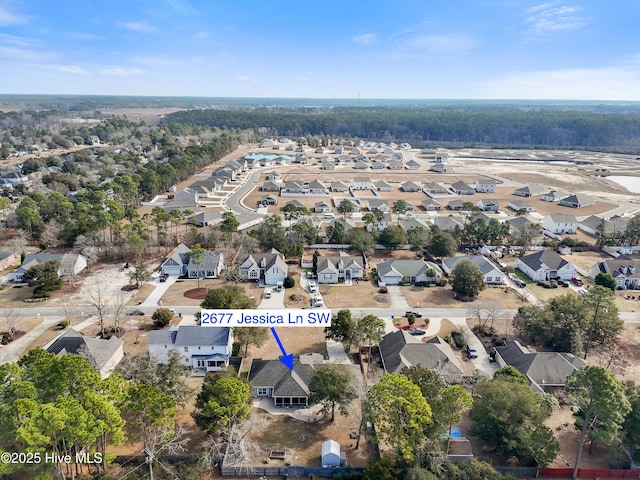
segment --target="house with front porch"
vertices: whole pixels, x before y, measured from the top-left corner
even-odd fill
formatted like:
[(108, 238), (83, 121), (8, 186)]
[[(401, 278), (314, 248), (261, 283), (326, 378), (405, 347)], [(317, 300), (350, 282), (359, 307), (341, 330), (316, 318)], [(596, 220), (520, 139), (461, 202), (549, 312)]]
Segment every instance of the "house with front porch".
[(484, 211), (497, 212), (500, 210), (500, 206), (498, 201), (497, 200), (487, 199), (480, 199), (477, 203), (477, 207), (481, 209), (480, 210)]
[(398, 259), (394, 260), (382, 262), (377, 265), (377, 269), (379, 281), (387, 285), (398, 285), (402, 283), (414, 284), (423, 282), (434, 283), (438, 282), (442, 275), (442, 271), (438, 265), (432, 262), (422, 260), (404, 259)]
[(389, 206), (388, 201), (380, 199), (369, 199), (368, 202), (368, 207), (367, 207), (369, 211), (372, 211), (376, 209), (381, 211), (382, 212), (389, 212)]
[(343, 280), (346, 281), (363, 278), (366, 266), (366, 262), (363, 256), (351, 256), (344, 252), (339, 252), (339, 254), (332, 256), (319, 256), (317, 260), (317, 275), (319, 284), (336, 284)]
[(579, 193), (570, 195), (564, 198), (559, 201), (559, 205), (565, 206), (573, 208), (580, 208), (593, 205), (596, 203), (596, 199), (588, 195)]
[(554, 279), (570, 280), (578, 274), (575, 266), (561, 257), (559, 254), (551, 250), (542, 250), (519, 258), (516, 267), (534, 281), (548, 281)]
[(482, 273), (484, 282), (489, 285), (500, 285), (504, 284), (504, 278), (505, 274), (494, 264), (488, 259), (482, 255), (473, 255), (469, 256), (458, 256), (442, 260), (442, 270), (449, 276), (458, 263), (465, 260), (470, 261), (476, 265)]
[(185, 326), (171, 327), (167, 330), (155, 330), (150, 332), (148, 338), (148, 347), (150, 355), (157, 359), (158, 363), (165, 364), (169, 361), (169, 351), (176, 351), (181, 357), (185, 366), (202, 373), (225, 370), (228, 366), (232, 351), (233, 337), (232, 329), (225, 327), (205, 327), (197, 325), (195, 326)]
[(248, 376), (248, 380), (251, 385), (253, 396), (271, 398), (275, 407), (308, 407), (310, 393), (309, 384), (313, 371), (314, 363), (307, 363), (299, 357), (294, 357), (293, 370), (291, 370), (278, 359), (268, 359), (254, 358), (251, 363)]
[(287, 275), (288, 267), (284, 259), (284, 255), (275, 249), (272, 249), (268, 252), (247, 254), (240, 260), (238, 272), (241, 279), (247, 281), (261, 281), (266, 285), (276, 285), (284, 281)]
[(621, 255), (613, 259), (609, 259), (592, 265), (589, 274), (593, 280), (598, 273), (605, 273), (610, 274), (616, 280), (617, 288), (624, 289), (632, 288), (636, 289), (640, 289), (640, 260), (631, 258), (625, 255)]
[(202, 260), (194, 259), (193, 254), (189, 255), (188, 263), (186, 269), (188, 278), (218, 278), (225, 267), (223, 254), (221, 252), (207, 251), (203, 254)]
[(330, 213), (332, 209), (330, 204), (329, 203), (324, 201), (319, 201), (321, 202), (316, 202), (314, 205), (314, 212), (317, 213)]

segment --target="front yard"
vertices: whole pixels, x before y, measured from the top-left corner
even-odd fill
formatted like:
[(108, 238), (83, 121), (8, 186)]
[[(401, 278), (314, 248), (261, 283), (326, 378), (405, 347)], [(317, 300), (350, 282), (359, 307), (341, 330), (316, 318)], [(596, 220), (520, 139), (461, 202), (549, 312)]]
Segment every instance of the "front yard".
[(522, 300), (511, 290), (504, 287), (488, 287), (481, 291), (476, 300), (472, 302), (465, 302), (454, 299), (453, 295), (453, 291), (450, 286), (438, 287), (422, 287), (409, 286), (401, 288), (409, 305), (413, 308), (431, 308), (435, 307), (448, 308), (457, 308), (470, 309), (479, 304), (493, 304), (503, 309), (515, 309), (527, 304)]
[(319, 285), (319, 291), (323, 297), (325, 305), (329, 308), (388, 308), (390, 305), (390, 300), (388, 294), (383, 294), (379, 292), (379, 288), (375, 285), (373, 281), (354, 281), (350, 287), (343, 284), (337, 285)]

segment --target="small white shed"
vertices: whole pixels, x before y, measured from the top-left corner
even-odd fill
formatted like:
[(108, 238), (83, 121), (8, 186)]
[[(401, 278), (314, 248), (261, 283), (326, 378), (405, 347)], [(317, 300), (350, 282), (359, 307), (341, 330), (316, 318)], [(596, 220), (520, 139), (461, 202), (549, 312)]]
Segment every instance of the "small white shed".
[(340, 466), (340, 446), (338, 442), (334, 440), (328, 440), (322, 443), (322, 451), (321, 462), (323, 468), (336, 466)]

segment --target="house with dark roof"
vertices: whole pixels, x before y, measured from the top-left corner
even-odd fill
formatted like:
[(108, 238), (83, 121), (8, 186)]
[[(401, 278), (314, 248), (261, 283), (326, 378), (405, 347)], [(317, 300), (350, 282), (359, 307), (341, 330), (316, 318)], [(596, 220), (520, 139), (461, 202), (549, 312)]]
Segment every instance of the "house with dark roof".
[(121, 361), (124, 356), (123, 341), (114, 335), (108, 339), (102, 339), (83, 335), (79, 332), (71, 328), (60, 335), (44, 347), (46, 351), (61, 356), (69, 354), (82, 356), (86, 360), (98, 371), (102, 378), (108, 377)]
[(561, 214), (556, 213), (545, 216), (543, 219), (543, 229), (555, 234), (574, 234), (577, 232), (578, 222), (575, 216), (567, 214)]
[(407, 283), (414, 284), (417, 282), (427, 282), (434, 283), (440, 280), (442, 275), (442, 271), (438, 265), (433, 262), (415, 259), (398, 259), (378, 263), (377, 268), (379, 281), (385, 285), (398, 285), (401, 283)]
[(366, 260), (361, 256), (353, 256), (341, 251), (338, 255), (326, 256), (319, 256), (317, 262), (317, 275), (319, 284), (337, 284), (342, 280), (346, 281), (363, 278), (366, 265)]
[(622, 289), (635, 288), (640, 288), (640, 260), (631, 258), (625, 255), (621, 255), (613, 259), (609, 259), (592, 265), (590, 269), (589, 276), (594, 279), (598, 273), (603, 273), (610, 274), (617, 281), (617, 287)]
[(182, 358), (184, 365), (198, 372), (207, 372), (225, 370), (228, 366), (232, 351), (233, 337), (232, 329), (225, 327), (204, 327), (196, 324), (195, 326), (185, 326), (171, 327), (167, 330), (154, 330), (149, 333), (148, 342), (149, 353), (158, 360), (158, 363), (163, 364), (167, 363), (169, 359), (169, 352), (173, 350), (179, 353)]
[(569, 353), (557, 352), (530, 352), (516, 340), (508, 340), (505, 345), (496, 347), (496, 360), (501, 367), (509, 365), (514, 367), (526, 377), (532, 390), (537, 393), (543, 393), (552, 388), (564, 388), (566, 384), (566, 379), (586, 366), (585, 361)]
[(268, 359), (254, 358), (251, 363), (248, 376), (248, 380), (252, 388), (252, 394), (256, 397), (263, 397), (272, 398), (275, 407), (303, 407), (308, 405), (310, 392), (309, 385), (315, 363), (322, 360), (313, 358), (312, 362), (306, 359), (307, 355), (294, 358), (294, 367), (292, 371), (278, 359)]
[(403, 368), (420, 365), (436, 372), (449, 380), (460, 379), (464, 376), (464, 371), (458, 358), (452, 350), (450, 345), (440, 337), (436, 337), (424, 342), (403, 330), (398, 330), (384, 336), (379, 345), (379, 349), (384, 371), (388, 373), (399, 373)]
[(565, 198), (561, 199), (559, 202), (560, 205), (569, 207), (574, 208), (580, 208), (596, 204), (596, 199), (588, 195), (579, 193), (570, 195)]
[(451, 190), (455, 193), (459, 195), (471, 195), (475, 194), (475, 188), (462, 181), (455, 181), (451, 186)]
[(577, 275), (577, 271), (574, 265), (564, 259), (554, 251), (550, 250), (543, 250), (519, 258), (516, 267), (535, 281), (546, 281), (559, 278), (565, 280), (570, 280)]
[(483, 275), (484, 282), (489, 285), (500, 285), (504, 283), (504, 274), (499, 268), (488, 259), (481, 255), (473, 255), (469, 256), (458, 256), (442, 260), (442, 270), (449, 276), (458, 263), (465, 260), (471, 261), (473, 263), (477, 266)]
[(260, 206), (273, 206), (277, 205), (278, 201), (278, 197), (274, 195), (270, 194), (268, 194), (263, 197), (262, 198), (259, 203)]
[(263, 253), (253, 253), (245, 255), (239, 262), (239, 275), (241, 279), (251, 281), (260, 281), (267, 285), (276, 285), (281, 282), (287, 277), (288, 267), (284, 260), (284, 255), (272, 248), (269, 252)]
[(11, 266), (16, 262), (16, 258), (14, 253), (9, 251), (1, 251), (0, 249), (0, 271), (1, 271)]

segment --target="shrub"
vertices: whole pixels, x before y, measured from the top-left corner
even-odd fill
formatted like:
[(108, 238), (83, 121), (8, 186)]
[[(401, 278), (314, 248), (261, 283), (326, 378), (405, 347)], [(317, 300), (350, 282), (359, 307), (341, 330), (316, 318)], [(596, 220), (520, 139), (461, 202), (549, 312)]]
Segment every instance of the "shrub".
[(56, 325), (62, 329), (64, 329), (68, 327), (69, 326), (69, 322), (68, 320), (65, 320), (61, 321)]
[(413, 313), (409, 313), (407, 316), (407, 320), (409, 325), (414, 325), (415, 321), (416, 321), (416, 317)]
[(288, 276), (287, 276), (284, 281), (283, 284), (284, 288), (291, 288), (295, 286), (295, 281), (292, 277)]
[(233, 342), (232, 347), (232, 356), (238, 356), (239, 353), (241, 348), (241, 343), (239, 342)]
[(170, 322), (173, 317), (173, 312), (166, 308), (158, 308), (152, 315), (152, 319), (153, 323), (157, 328), (161, 328), (167, 326)]
[(451, 334), (455, 347), (460, 349), (464, 346), (464, 342), (463, 337), (461, 333), (457, 331), (455, 331), (451, 333)]
[(384, 287), (380, 287), (379, 289), (379, 293), (383, 293), (384, 294), (388, 293), (388, 289), (385, 285)]

